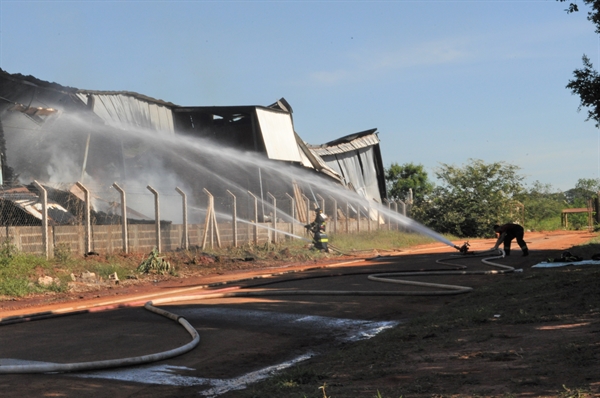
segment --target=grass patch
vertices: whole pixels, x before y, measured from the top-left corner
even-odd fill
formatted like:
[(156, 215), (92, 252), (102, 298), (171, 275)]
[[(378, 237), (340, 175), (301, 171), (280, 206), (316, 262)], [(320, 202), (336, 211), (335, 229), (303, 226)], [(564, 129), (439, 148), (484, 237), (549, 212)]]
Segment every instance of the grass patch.
[[(134, 272), (138, 264), (136, 257), (128, 258), (121, 256), (96, 256), (87, 258), (71, 254), (67, 247), (58, 246), (55, 250), (55, 257), (48, 259), (42, 256), (18, 252), (11, 244), (4, 243), (0, 248), (0, 297), (24, 297), (31, 294), (53, 292), (58, 293), (66, 291), (71, 280), (71, 274), (79, 274), (85, 271), (93, 272), (101, 278), (105, 279), (116, 272), (121, 278)], [(40, 285), (37, 280), (41, 277), (53, 277), (54, 282), (46, 286)]]
[[(537, 231), (552, 231), (565, 229), (563, 227), (561, 217), (559, 213), (557, 216), (552, 217), (548, 217), (541, 220), (531, 220), (533, 219), (526, 220), (525, 228), (530, 229)], [(569, 229), (574, 229), (572, 222), (571, 224), (572, 216), (571, 214), (569, 217), (569, 222), (571, 227), (573, 227)], [(586, 223), (587, 221), (587, 214), (586, 216)]]
[[(276, 396), (292, 398), (307, 398), (311, 397), (320, 398), (327, 397), (325, 389), (326, 384), (322, 381), (328, 377), (324, 374), (320, 373), (309, 367), (304, 366), (300, 367), (295, 366), (273, 376), (260, 385), (260, 390), (254, 391), (251, 385), (244, 396), (251, 398), (261, 398), (269, 396)], [(307, 393), (307, 389), (311, 392)]]
[(23, 297), (31, 293), (35, 293), (42, 292), (46, 290), (56, 290), (56, 286), (44, 288), (36, 284), (37, 277), (43, 275), (56, 276), (51, 263), (43, 258), (38, 256), (12, 252), (8, 255), (6, 251), (2, 251), (2, 255), (0, 255), (0, 295), (7, 296)]
[(268, 242), (263, 244), (256, 245), (252, 244), (245, 244), (238, 247), (214, 248), (206, 249), (205, 251), (195, 250), (190, 251), (190, 254), (200, 254), (204, 253), (214, 256), (218, 261), (237, 260), (301, 260), (316, 260), (330, 257), (330, 254), (321, 252), (317, 250), (308, 250), (308, 242), (296, 239), (292, 240), (286, 240), (276, 244)]
[[(437, 241), (429, 237), (415, 233), (384, 230), (377, 230), (372, 232), (362, 232), (354, 234), (336, 234), (329, 237), (330, 242), (337, 248), (345, 252), (360, 251), (372, 251), (373, 249), (386, 250), (395, 250), (423, 244), (433, 243)], [(446, 236), (449, 240), (456, 239), (455, 237)]]

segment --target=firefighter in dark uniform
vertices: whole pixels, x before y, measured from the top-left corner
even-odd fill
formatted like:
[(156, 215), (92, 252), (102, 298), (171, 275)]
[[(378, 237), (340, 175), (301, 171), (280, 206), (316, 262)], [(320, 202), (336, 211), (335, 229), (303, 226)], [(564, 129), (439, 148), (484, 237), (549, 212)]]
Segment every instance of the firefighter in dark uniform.
[(523, 227), (517, 224), (508, 223), (503, 225), (494, 225), (493, 228), (496, 233), (499, 234), (497, 241), (493, 249), (494, 250), (498, 249), (499, 246), (502, 242), (504, 245), (504, 251), (506, 256), (510, 256), (511, 241), (516, 238), (517, 243), (522, 250), (523, 256), (528, 256), (529, 252), (528, 248), (524, 239), (524, 231)]
[(314, 249), (323, 251), (328, 252), (328, 238), (325, 232), (326, 216), (320, 208), (315, 208), (315, 219), (312, 223), (305, 225), (305, 228), (313, 234), (313, 245)]

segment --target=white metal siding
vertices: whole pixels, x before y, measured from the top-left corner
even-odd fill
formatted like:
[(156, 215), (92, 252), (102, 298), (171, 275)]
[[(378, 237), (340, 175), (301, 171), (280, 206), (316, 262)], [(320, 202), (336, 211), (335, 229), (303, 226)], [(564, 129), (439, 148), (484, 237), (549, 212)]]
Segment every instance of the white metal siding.
[(286, 161), (302, 162), (299, 148), (295, 138), (291, 115), (287, 113), (256, 108), (256, 112), (268, 156), (271, 159)]
[[(150, 128), (159, 131), (174, 134), (174, 125), (171, 109), (166, 106), (142, 100), (129, 95), (119, 94), (92, 94), (94, 98), (94, 112), (109, 125), (122, 128), (123, 124), (143, 128)], [(87, 94), (85, 92), (76, 94), (85, 104), (87, 101)]]

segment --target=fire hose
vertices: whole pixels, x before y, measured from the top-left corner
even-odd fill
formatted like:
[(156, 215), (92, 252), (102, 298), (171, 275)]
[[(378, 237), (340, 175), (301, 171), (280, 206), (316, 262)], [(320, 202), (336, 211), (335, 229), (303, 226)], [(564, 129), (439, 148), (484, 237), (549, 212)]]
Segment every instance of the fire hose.
[[(435, 261), (436, 263), (462, 268), (462, 270), (442, 270), (381, 273), (368, 275), (368, 279), (373, 281), (439, 289), (431, 291), (347, 291), (325, 290), (285, 290), (281, 289), (265, 290), (245, 290), (182, 296), (158, 299), (145, 303), (144, 309), (165, 317), (180, 324), (190, 335), (192, 340), (186, 344), (174, 349), (153, 354), (116, 359), (73, 363), (47, 363), (20, 365), (0, 365), (0, 374), (31, 373), (57, 373), (97, 370), (120, 367), (146, 364), (172, 358), (188, 352), (195, 348), (200, 342), (200, 336), (194, 327), (183, 317), (155, 306), (160, 304), (221, 298), (251, 297), (324, 295), (329, 296), (410, 296), (453, 295), (466, 293), (473, 290), (471, 287), (403, 280), (392, 278), (412, 276), (453, 275), (477, 275), (500, 274), (522, 271), (509, 266), (496, 263), (489, 260), (504, 258), (504, 252), (499, 249), (477, 253), (470, 252), (471, 257), (489, 255), (496, 252), (495, 256), (482, 259), (483, 263), (501, 269), (497, 270), (465, 271), (466, 267), (448, 262), (459, 257), (455, 256)], [(255, 285), (252, 287), (262, 286), (274, 283), (278, 283), (282, 281), (275, 281)], [(386, 256), (369, 259), (375, 261), (391, 258)], [(335, 276), (349, 275), (352, 273), (343, 273)], [(299, 279), (311, 279), (311, 276)], [(22, 321), (29, 320), (22, 316)], [(5, 322), (0, 319), (0, 326)], [(55, 316), (63, 316), (66, 314), (58, 314)], [(16, 323), (13, 319), (10, 323)], [(462, 253), (463, 258), (466, 251)], [(231, 281), (235, 283), (241, 281)]]

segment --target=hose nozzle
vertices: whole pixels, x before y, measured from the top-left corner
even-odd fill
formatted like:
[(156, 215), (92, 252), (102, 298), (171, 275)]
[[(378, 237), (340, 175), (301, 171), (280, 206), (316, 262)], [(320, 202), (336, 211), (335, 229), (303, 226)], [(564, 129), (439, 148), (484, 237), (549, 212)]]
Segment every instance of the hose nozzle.
[(470, 243), (466, 242), (461, 246), (459, 246), (455, 245), (454, 248), (458, 250), (461, 254), (470, 254), (469, 251), (469, 244)]

